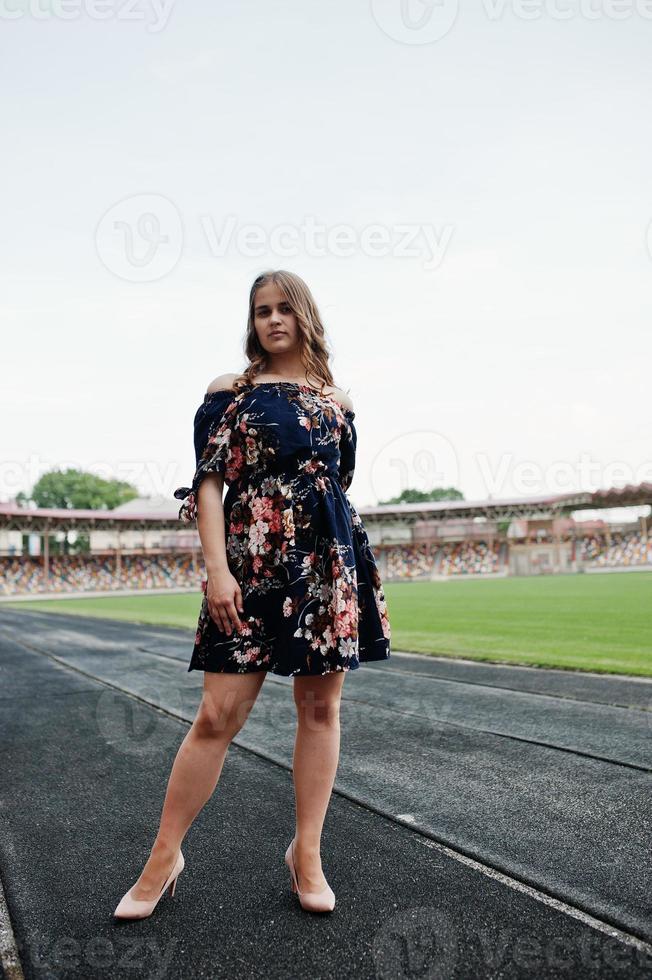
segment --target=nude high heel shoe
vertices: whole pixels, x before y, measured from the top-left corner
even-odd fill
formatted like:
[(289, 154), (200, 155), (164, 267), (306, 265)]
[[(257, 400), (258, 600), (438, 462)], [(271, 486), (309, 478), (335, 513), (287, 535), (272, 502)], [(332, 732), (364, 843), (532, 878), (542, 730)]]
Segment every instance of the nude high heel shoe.
[(285, 862), (289, 869), (291, 877), (291, 890), (298, 895), (301, 906), (305, 909), (311, 911), (332, 911), (335, 904), (335, 895), (328, 884), (321, 892), (301, 892), (298, 888), (298, 882), (293, 857), (293, 849), (294, 837), (288, 847), (285, 854)]
[(162, 888), (157, 898), (150, 901), (136, 900), (131, 897), (131, 889), (123, 896), (114, 912), (114, 917), (121, 919), (142, 919), (150, 916), (166, 890), (174, 897), (178, 877), (185, 866), (185, 860), (180, 849), (179, 855), (172, 871)]

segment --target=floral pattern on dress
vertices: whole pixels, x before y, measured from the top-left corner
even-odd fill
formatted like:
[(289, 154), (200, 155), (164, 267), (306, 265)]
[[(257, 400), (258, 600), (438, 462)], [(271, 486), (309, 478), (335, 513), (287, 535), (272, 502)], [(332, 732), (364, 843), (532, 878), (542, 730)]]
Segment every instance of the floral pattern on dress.
[(271, 475), (263, 481), (259, 488), (245, 487), (236, 497), (230, 510), (226, 548), (230, 569), (243, 587), (243, 598), (251, 591), (265, 592), (277, 587), (288, 578), (287, 562), (291, 551), (295, 546), (295, 530), (291, 485)]
[(240, 672), (265, 669), (284, 676), (322, 674), (337, 670), (357, 669), (361, 662), (387, 659), (390, 655), (390, 622), (381, 578), (364, 524), (346, 493), (354, 476), (357, 441), (354, 412), (343, 407), (335, 398), (296, 382), (263, 382), (248, 385), (238, 393), (222, 390), (206, 394), (194, 417), (196, 470), (191, 486), (177, 488), (175, 497), (183, 501), (178, 518), (187, 525), (198, 519), (198, 490), (208, 473), (221, 473), (228, 489), (224, 498), (225, 540), (228, 568), (238, 582), (243, 598), (242, 628), (229, 635), (209, 616), (206, 594), (207, 580), (202, 581), (203, 598), (189, 670)]

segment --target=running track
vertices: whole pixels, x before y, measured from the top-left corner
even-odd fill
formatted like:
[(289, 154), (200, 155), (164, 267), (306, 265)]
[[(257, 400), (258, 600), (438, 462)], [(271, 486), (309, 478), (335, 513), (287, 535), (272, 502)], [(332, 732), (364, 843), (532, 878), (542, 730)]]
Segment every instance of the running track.
[(138, 874), (153, 839), (170, 765), (199, 702), (202, 674), (187, 672), (193, 632), (0, 607), (0, 734), (2, 748), (0, 870), (0, 941), (6, 978), (184, 977), (354, 977), (359, 978), (652, 977), (652, 681), (464, 662), (393, 653), (389, 663), (364, 666), (346, 678), (343, 690), (340, 765), (322, 839), (323, 869), (338, 898), (330, 917), (305, 914), (289, 891), (283, 853), (293, 831), (292, 754), (295, 724), (291, 679), (268, 675), (252, 712), (229, 750), (218, 788), (183, 842), (187, 865), (173, 900), (164, 897), (151, 920), (115, 925), (111, 911)]

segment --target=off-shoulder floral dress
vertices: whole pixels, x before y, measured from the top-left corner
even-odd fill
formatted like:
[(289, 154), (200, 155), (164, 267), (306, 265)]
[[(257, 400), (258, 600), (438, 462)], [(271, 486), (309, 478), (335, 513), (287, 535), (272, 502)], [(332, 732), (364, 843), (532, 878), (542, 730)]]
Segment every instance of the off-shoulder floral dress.
[(353, 412), (334, 399), (305, 384), (283, 381), (250, 383), (237, 393), (225, 389), (206, 394), (194, 417), (196, 470), (191, 487), (178, 487), (173, 495), (183, 501), (178, 518), (187, 525), (196, 522), (199, 485), (208, 473), (221, 473), (228, 489), (223, 500), (227, 561), (243, 595), (242, 627), (227, 634), (209, 615), (206, 593), (207, 579), (202, 580), (203, 598), (189, 670), (238, 673), (265, 670), (285, 676), (313, 675), (358, 668), (361, 662), (386, 660), (390, 655), (390, 625), (381, 578), (363, 522), (346, 493), (354, 474), (357, 437)]

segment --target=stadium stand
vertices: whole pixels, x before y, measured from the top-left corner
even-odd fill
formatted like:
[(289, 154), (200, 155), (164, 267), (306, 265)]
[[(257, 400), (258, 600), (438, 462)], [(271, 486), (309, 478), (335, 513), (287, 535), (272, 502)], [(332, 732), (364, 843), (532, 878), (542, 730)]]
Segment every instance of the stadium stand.
[(441, 549), (438, 557), (437, 568), (438, 573), (445, 576), (456, 575), (490, 575), (501, 571), (499, 559), (499, 544), (494, 544), (491, 548), (486, 541), (476, 541), (472, 542), (465, 542), (447, 543)]
[[(633, 486), (504, 500), (449, 500), (377, 505), (361, 509), (384, 581), (408, 581), (483, 576), (549, 574), (652, 568), (652, 482)], [(170, 589), (200, 589), (205, 575), (198, 532), (180, 527), (176, 504), (171, 508), (164, 498), (140, 498), (113, 510), (22, 507), (13, 502), (0, 503), (0, 597)], [(62, 542), (82, 533), (88, 537), (92, 549), (85, 554), (61, 555)], [(607, 523), (600, 514), (610, 509), (638, 508), (639, 514), (620, 524)]]
[(30, 557), (0, 558), (0, 594), (9, 595), (68, 593), (103, 591), (200, 587), (203, 568), (199, 562), (195, 573), (191, 554), (155, 554), (148, 556), (122, 554), (118, 572), (115, 556), (54, 556), (50, 558), (50, 573), (46, 582), (41, 560)]
[(594, 535), (581, 540), (578, 554), (579, 560), (589, 567), (610, 567), (617, 568), (652, 564), (652, 537), (646, 540), (640, 531), (633, 531), (623, 533), (615, 532), (611, 533), (609, 542), (606, 535)]
[(400, 545), (390, 546), (384, 549), (387, 563), (387, 570), (386, 577), (390, 579), (405, 580), (422, 578), (429, 579), (432, 575), (435, 563), (436, 546), (429, 543), (423, 543), (418, 545)]

